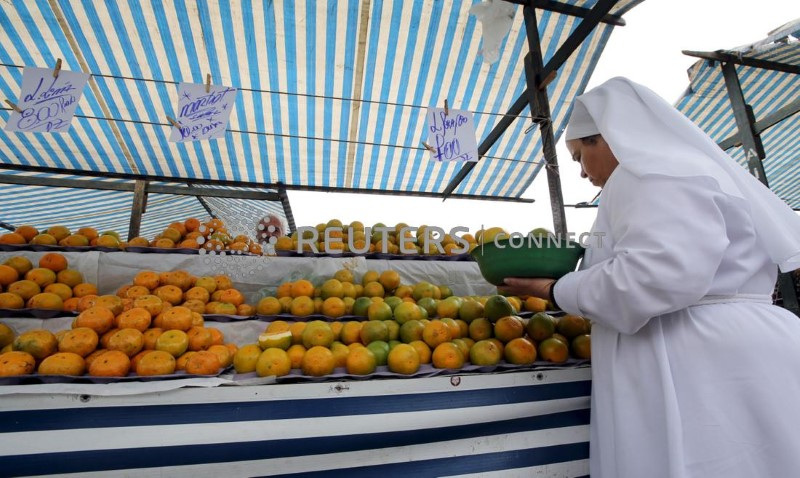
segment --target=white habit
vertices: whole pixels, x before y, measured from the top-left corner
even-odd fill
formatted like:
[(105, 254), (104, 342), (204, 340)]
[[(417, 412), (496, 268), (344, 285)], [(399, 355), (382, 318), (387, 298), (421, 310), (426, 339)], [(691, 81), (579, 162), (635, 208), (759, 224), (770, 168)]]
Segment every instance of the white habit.
[[(667, 146), (643, 142), (639, 150), (616, 146), (608, 124), (597, 124), (620, 162), (604, 186), (593, 231), (606, 234), (594, 238), (580, 269), (558, 280), (553, 295), (563, 311), (592, 318), (592, 389), (590, 470), (592, 478), (759, 478), (800, 477), (800, 318), (770, 303), (778, 269), (774, 255), (787, 257), (797, 237), (790, 229), (778, 245), (765, 247), (764, 222), (754, 218), (753, 200), (746, 200), (749, 186), (737, 185), (723, 177), (712, 161), (705, 164), (693, 177), (687, 167), (673, 175), (644, 172), (645, 162), (627, 168), (633, 154), (648, 155), (653, 147), (669, 162)], [(595, 111), (609, 112), (618, 99), (613, 100)], [(796, 228), (798, 220), (788, 216), (787, 225)], [(634, 105), (624, 110), (635, 116)]]

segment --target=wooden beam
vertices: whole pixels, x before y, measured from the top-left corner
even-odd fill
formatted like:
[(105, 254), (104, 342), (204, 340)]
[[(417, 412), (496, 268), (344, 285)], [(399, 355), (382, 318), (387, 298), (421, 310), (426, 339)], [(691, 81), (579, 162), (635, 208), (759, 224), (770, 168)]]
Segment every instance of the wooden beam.
[(129, 223), (128, 241), (139, 236), (140, 227), (142, 218), (146, 205), (147, 199), (146, 194), (147, 186), (147, 182), (139, 180), (134, 183), (134, 192), (131, 210), (131, 217)]
[[(508, 2), (524, 6), (531, 6), (540, 9), (573, 16), (584, 18), (590, 14), (591, 9), (549, 0), (506, 0)], [(610, 24), (616, 26), (626, 26), (625, 20), (621, 16), (610, 14), (606, 14), (599, 20), (603, 23)]]
[(686, 55), (712, 61), (716, 61), (741, 65), (750, 67), (796, 74), (800, 74), (800, 66), (772, 61), (757, 59), (743, 55), (732, 54), (724, 51), (706, 52), (683, 50), (682, 53)]

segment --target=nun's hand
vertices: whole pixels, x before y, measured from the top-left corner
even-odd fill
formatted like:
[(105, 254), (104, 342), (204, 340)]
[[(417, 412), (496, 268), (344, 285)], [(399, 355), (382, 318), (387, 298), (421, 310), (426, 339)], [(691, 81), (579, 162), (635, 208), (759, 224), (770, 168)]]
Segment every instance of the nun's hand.
[(497, 287), (499, 293), (511, 296), (534, 296), (547, 300), (550, 296), (550, 290), (552, 286), (556, 281), (550, 278), (506, 278), (503, 285)]

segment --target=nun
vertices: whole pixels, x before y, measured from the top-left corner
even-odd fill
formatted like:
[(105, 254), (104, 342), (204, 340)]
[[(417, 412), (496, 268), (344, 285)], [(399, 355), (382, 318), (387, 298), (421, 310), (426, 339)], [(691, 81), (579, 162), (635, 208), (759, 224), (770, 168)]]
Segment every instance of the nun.
[(771, 303), (778, 270), (789, 271), (800, 268), (800, 218), (782, 201), (719, 148), (710, 137), (652, 91), (625, 78), (614, 78), (576, 99), (566, 133), (567, 149), (581, 167), (581, 176), (602, 189), (591, 242), (579, 270), (557, 279), (508, 278), (499, 289), (505, 293), (550, 298), (561, 310), (593, 320), (590, 470), (592, 478), (740, 478), (800, 476), (800, 318)]

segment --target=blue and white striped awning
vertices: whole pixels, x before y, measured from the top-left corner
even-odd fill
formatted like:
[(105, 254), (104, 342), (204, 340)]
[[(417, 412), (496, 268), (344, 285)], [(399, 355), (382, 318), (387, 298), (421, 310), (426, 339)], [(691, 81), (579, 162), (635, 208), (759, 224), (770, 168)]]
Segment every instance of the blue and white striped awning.
[[(794, 110), (789, 116), (760, 133), (766, 155), (763, 163), (770, 189), (795, 209), (800, 208), (800, 105), (800, 75), (795, 73), (769, 70), (752, 66), (736, 65), (736, 69), (746, 104), (751, 105), (757, 123), (771, 116), (782, 117), (787, 107)], [(738, 162), (746, 168), (747, 160), (739, 139), (729, 140), (739, 133), (719, 62), (704, 60), (695, 63), (689, 70), (690, 85), (683, 97), (677, 102), (676, 107), (704, 130), (718, 143), (739, 144), (726, 150)], [(764, 60), (800, 68), (800, 19), (778, 29), (767, 38), (759, 42), (730, 50), (721, 50), (720, 53), (756, 60)]]
[[(53, 67), (57, 58), (63, 58), (63, 69), (92, 73), (69, 133), (60, 134), (25, 134), (0, 132), (0, 162), (62, 169), (268, 184), (439, 193), (457, 173), (461, 164), (433, 161), (422, 147), (425, 107), (441, 105), (447, 98), (452, 108), (473, 110), (480, 142), (526, 87), (522, 58), (528, 53), (522, 10), (518, 7), (511, 31), (502, 44), (500, 61), (489, 65), (481, 58), (481, 26), (468, 10), (480, 0), (435, 0), (221, 1), (81, 2), (65, 0), (38, 0), (29, 2), (0, 2), (0, 94), (15, 101), (19, 93), (23, 66)], [(541, 145), (538, 129), (524, 133), (531, 122), (527, 108), (453, 193), (506, 198), (521, 198), (541, 168)], [(169, 142), (167, 117), (177, 105), (177, 82), (203, 83), (208, 72), (214, 82), (240, 88), (225, 139), (186, 144)], [(572, 99), (583, 91), (614, 26), (601, 22), (563, 65), (548, 88), (555, 134), (562, 132)], [(536, 9), (545, 64), (581, 21), (579, 17)], [(619, 0), (609, 14), (622, 15), (642, 0)], [(569, 0), (561, 3), (591, 9), (599, 0)], [(8, 120), (10, 109), (0, 110), (0, 124)]]

